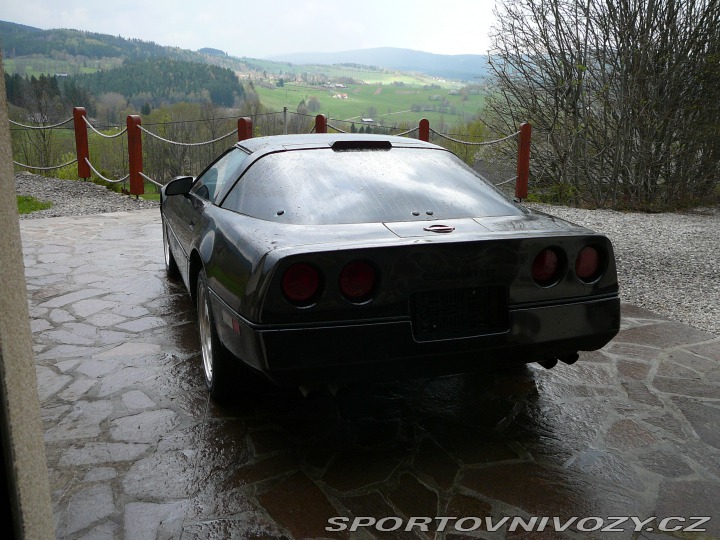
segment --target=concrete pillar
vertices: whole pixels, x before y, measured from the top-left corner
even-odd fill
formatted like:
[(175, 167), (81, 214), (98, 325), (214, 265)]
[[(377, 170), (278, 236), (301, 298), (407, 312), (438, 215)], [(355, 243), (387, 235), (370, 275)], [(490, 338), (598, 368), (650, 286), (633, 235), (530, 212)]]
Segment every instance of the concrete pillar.
[[(3, 195), (0, 200), (0, 264), (2, 279), (0, 286), (0, 415), (4, 474), (11, 512), (13, 516), (12, 527), (15, 538), (32, 539), (51, 539), (55, 537), (49, 482), (37, 388), (37, 383), (29, 319), (29, 313), (16, 200), (10, 133), (5, 95), (4, 71), (0, 57), (0, 191)], [(6, 530), (10, 528), (10, 523), (6, 523)]]

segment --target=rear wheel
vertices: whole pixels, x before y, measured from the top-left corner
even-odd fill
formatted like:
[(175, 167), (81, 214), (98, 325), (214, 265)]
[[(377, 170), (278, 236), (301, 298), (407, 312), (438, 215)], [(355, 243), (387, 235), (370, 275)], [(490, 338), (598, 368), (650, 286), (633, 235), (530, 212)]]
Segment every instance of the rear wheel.
[(231, 389), (235, 384), (235, 371), (233, 367), (233, 359), (231, 353), (223, 346), (218, 337), (210, 303), (206, 272), (202, 268), (197, 281), (197, 305), (199, 336), (200, 337), (205, 383), (213, 399), (222, 400), (228, 397)]
[(171, 252), (168, 240), (167, 226), (164, 220), (162, 222), (163, 244), (165, 267), (167, 276), (173, 279), (179, 277), (179, 270), (175, 259)]

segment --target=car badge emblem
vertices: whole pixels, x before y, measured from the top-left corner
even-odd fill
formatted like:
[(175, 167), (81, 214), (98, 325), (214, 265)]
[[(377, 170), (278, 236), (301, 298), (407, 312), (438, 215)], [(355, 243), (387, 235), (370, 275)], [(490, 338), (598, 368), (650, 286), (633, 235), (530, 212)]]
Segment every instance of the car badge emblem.
[(443, 233), (449, 233), (453, 232), (456, 228), (446, 225), (436, 224), (426, 227), (424, 227), (423, 230), (428, 232)]

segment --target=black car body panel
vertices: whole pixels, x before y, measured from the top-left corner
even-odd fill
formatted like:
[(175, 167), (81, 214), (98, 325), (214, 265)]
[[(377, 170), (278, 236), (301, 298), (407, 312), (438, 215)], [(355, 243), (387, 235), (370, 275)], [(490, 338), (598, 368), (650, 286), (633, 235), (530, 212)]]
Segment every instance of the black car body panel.
[[(482, 191), (465, 196), (464, 177), (446, 192), (441, 174), (448, 151), (427, 143), (398, 137), (325, 135), (263, 137), (241, 142), (202, 173), (189, 193), (169, 196), (161, 193), (161, 210), (171, 250), (187, 289), (193, 294), (199, 269), (205, 270), (219, 340), (235, 356), (276, 382), (288, 384), (417, 376), (485, 369), (492, 364), (570, 358), (578, 351), (602, 348), (618, 331), (620, 322), (617, 274), (610, 240), (589, 230), (513, 203), (474, 173)], [(374, 156), (390, 166), (401, 152), (412, 152), (412, 161), (431, 152), (431, 166), (407, 172), (409, 189), (385, 201), (385, 191), (352, 205), (346, 200), (362, 189), (395, 190), (397, 176), (379, 181), (380, 188), (353, 172), (351, 186), (336, 179), (346, 156), (361, 169), (365, 162), (375, 175), (382, 175)], [(309, 299), (296, 302), (283, 293), (285, 274), (298, 264), (312, 267), (318, 277), (317, 290)], [(376, 278), (367, 296), (349, 299), (338, 285), (349, 265), (359, 261)], [(532, 267), (538, 254), (550, 248), (559, 272), (550, 282), (538, 284)], [(580, 276), (575, 266), (581, 251), (589, 246), (602, 258), (596, 275)], [(439, 188), (415, 196), (421, 177), (428, 170), (436, 171), (429, 181)], [(292, 172), (307, 166), (324, 178), (295, 177)], [(435, 193), (449, 194), (468, 200), (432, 202)], [(473, 216), (474, 201), (479, 195), (487, 198), (480, 206), (486, 214)], [(328, 188), (329, 200), (319, 200), (325, 191), (311, 192), (323, 181)], [(292, 208), (295, 199), (309, 207), (315, 200), (320, 209)], [(363, 220), (364, 216), (385, 213), (389, 219)], [(287, 184), (273, 184), (273, 175), (289, 179)], [(332, 176), (325, 169), (325, 155), (331, 158)], [(292, 154), (290, 165), (283, 164), (282, 153)], [(202, 184), (209, 177), (216, 182), (206, 190)], [(297, 199), (280, 190), (288, 185)], [(370, 147), (378, 141), (392, 149)], [(412, 168), (407, 163), (398, 165), (397, 170)], [(246, 208), (256, 216), (237, 211)]]

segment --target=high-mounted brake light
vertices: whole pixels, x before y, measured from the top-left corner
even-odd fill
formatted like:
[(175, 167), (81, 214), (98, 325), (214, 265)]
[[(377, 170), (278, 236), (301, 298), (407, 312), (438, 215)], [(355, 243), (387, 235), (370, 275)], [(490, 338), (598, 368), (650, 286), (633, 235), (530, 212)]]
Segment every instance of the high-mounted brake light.
[(282, 280), (282, 286), (283, 292), (287, 299), (294, 303), (301, 304), (306, 304), (312, 301), (317, 294), (320, 288), (320, 277), (318, 272), (312, 265), (305, 263), (296, 263), (287, 269), (284, 274)]
[(532, 265), (532, 275), (533, 279), (538, 285), (545, 286), (554, 285), (559, 279), (562, 268), (562, 263), (561, 258), (555, 248), (545, 248), (535, 258)]
[(369, 150), (392, 150), (392, 144), (390, 141), (378, 140), (337, 140), (330, 147), (335, 151), (346, 151)]
[(575, 272), (579, 279), (585, 282), (591, 282), (596, 280), (599, 276), (601, 272), (601, 256), (597, 248), (593, 246), (587, 246), (580, 251), (575, 262)]
[(369, 299), (376, 286), (377, 278), (377, 274), (374, 267), (370, 263), (363, 261), (354, 261), (349, 263), (342, 269), (339, 279), (339, 286), (342, 293), (348, 300), (355, 302), (361, 302)]

